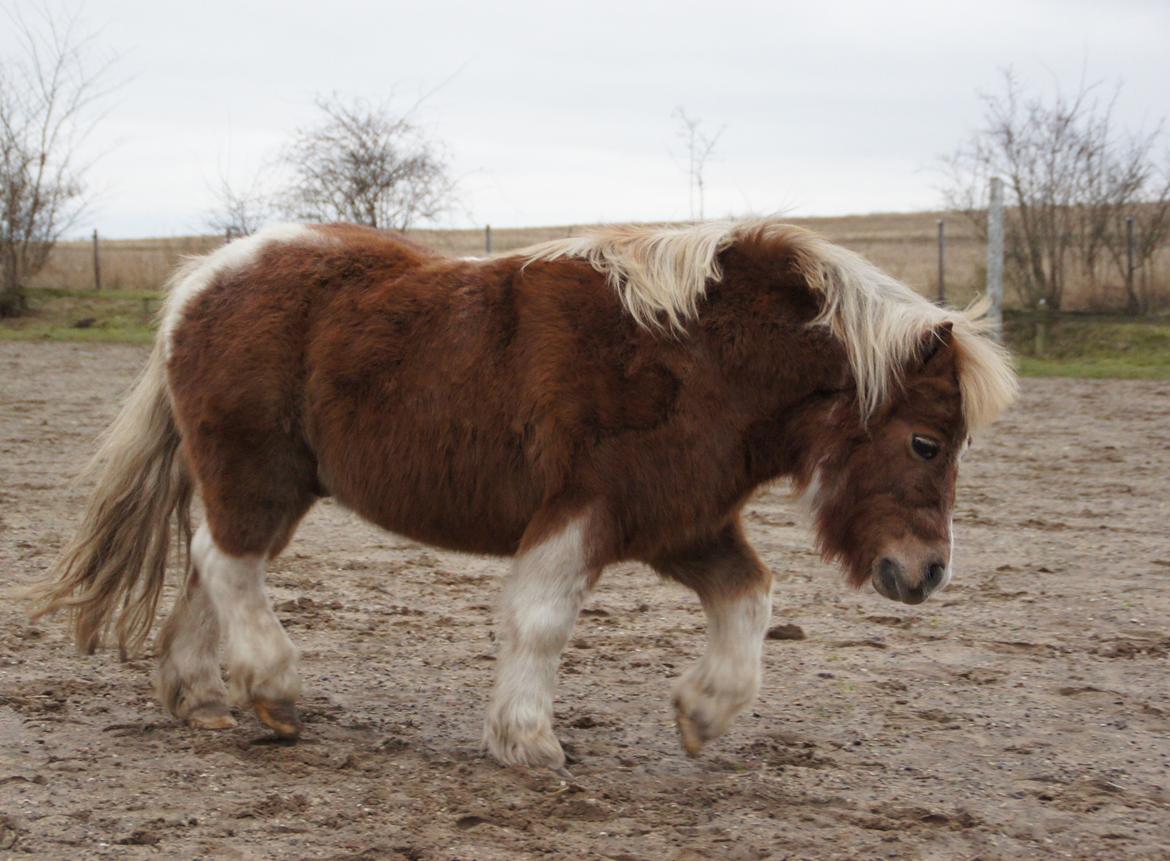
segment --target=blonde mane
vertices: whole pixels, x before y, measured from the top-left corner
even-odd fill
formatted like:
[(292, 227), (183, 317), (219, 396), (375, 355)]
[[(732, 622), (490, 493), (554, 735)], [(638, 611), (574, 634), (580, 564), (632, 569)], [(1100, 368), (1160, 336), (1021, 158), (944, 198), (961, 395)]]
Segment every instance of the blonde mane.
[(770, 219), (716, 221), (684, 226), (622, 226), (601, 228), (576, 237), (546, 242), (518, 252), (527, 262), (551, 261), (567, 257), (585, 259), (607, 279), (636, 323), (650, 330), (683, 333), (687, 322), (697, 317), (708, 284), (722, 279), (718, 254), (742, 239), (762, 239), (785, 249), (810, 288), (822, 294), (822, 307), (813, 324), (827, 326), (847, 350), (864, 421), (886, 401), (927, 334), (950, 321), (959, 361), (961, 393), (966, 424), (971, 431), (988, 425), (1014, 398), (1018, 387), (1007, 351), (987, 336), (986, 303), (980, 302), (962, 311), (936, 306), (862, 257), (807, 230)]

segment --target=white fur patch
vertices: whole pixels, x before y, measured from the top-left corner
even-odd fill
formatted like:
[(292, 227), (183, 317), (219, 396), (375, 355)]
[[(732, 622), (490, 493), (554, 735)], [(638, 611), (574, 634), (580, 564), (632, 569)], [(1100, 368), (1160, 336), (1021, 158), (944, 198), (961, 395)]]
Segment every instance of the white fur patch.
[(502, 608), (502, 636), (495, 691), (485, 725), (485, 745), (501, 763), (558, 768), (564, 764), (564, 756), (552, 729), (553, 697), (560, 654), (569, 638), (588, 589), (590, 576), (584, 549), (584, 521), (578, 520), (514, 560), (514, 565), (504, 589)]
[(235, 240), (206, 255), (189, 259), (179, 267), (169, 281), (167, 298), (160, 325), (160, 335), (168, 359), (173, 333), (191, 299), (206, 289), (219, 277), (225, 273), (247, 267), (257, 260), (265, 249), (272, 244), (286, 244), (324, 241), (325, 236), (305, 225), (287, 223), (271, 225), (252, 235)]
[(752, 593), (733, 600), (709, 603), (705, 608), (709, 623), (708, 636), (708, 649), (703, 659), (709, 669), (727, 681), (726, 687), (739, 690), (751, 689), (753, 697), (757, 688), (764, 638), (771, 615), (771, 590), (763, 593)]
[(823, 471), (820, 465), (814, 468), (810, 481), (798, 498), (801, 510), (807, 519), (810, 526), (815, 526), (816, 520), (821, 508), (824, 504), (827, 492), (823, 476)]
[(227, 692), (220, 673), (218, 653), (220, 629), (217, 613), (204, 587), (194, 578), (184, 588), (155, 646), (160, 654), (156, 685), (160, 698), (166, 707), (179, 718), (187, 718), (193, 709), (227, 703)]
[(954, 568), (954, 548), (955, 544), (954, 535), (954, 522), (952, 516), (949, 521), (948, 525), (949, 547), (945, 571), (943, 579), (935, 591), (940, 592), (945, 589), (952, 579)]
[(578, 236), (548, 241), (516, 253), (532, 261), (552, 261), (564, 257), (583, 258), (606, 277), (618, 293), (628, 313), (641, 325), (650, 329), (663, 329), (658, 317), (665, 317), (667, 328), (681, 332), (687, 320), (696, 316), (708, 282), (722, 276), (716, 255), (734, 241), (737, 224), (730, 221), (714, 221), (682, 226), (615, 226), (599, 228)]
[(200, 581), (216, 611), (226, 636), (227, 650), (226, 658), (234, 698), (243, 704), (258, 699), (277, 701), (295, 699), (301, 689), (297, 670), (298, 654), (274, 613), (264, 588), (265, 560), (260, 557), (234, 557), (221, 550), (214, 542), (207, 525), (203, 524), (196, 530), (191, 547), (192, 559), (199, 573)]
[(754, 700), (759, 690), (763, 644), (771, 613), (771, 589), (766, 592), (753, 592), (728, 600), (704, 601), (708, 624), (708, 648), (698, 663), (684, 674), (675, 689), (674, 701), (685, 746), (692, 755), (706, 742), (723, 734), (732, 719)]

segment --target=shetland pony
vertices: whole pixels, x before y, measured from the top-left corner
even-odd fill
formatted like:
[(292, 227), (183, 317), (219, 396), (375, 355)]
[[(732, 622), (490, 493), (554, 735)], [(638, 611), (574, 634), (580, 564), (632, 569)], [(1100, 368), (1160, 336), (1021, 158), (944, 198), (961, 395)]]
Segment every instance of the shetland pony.
[[(183, 588), (156, 641), (158, 695), (169, 711), (192, 726), (213, 729), (235, 725), (217, 654), (223, 633), (232, 694), (280, 737), (297, 737), (298, 656), (264, 593), (265, 570), (316, 500), (328, 495), (384, 529), (447, 549), (514, 557), (503, 590), (498, 674), (485, 725), (485, 746), (501, 763), (563, 768), (564, 756), (551, 724), (557, 664), (583, 601), (607, 564), (636, 559), (696, 591), (710, 623), (706, 652), (675, 686), (674, 707), (683, 745), (693, 756), (755, 698), (771, 601), (771, 572), (746, 542), (740, 512), (756, 487), (785, 478), (807, 499), (822, 554), (841, 563), (849, 583), (913, 605), (944, 586), (951, 575), (951, 517), (960, 449), (1014, 396), (1016, 381), (1004, 352), (981, 332), (980, 314), (938, 308), (854, 254), (796, 227), (758, 220), (677, 227), (616, 227), (480, 261), (446, 258), (390, 234), (346, 225), (273, 227), (184, 264), (172, 280), (155, 349), (138, 384), (99, 452), (100, 478), (79, 531), (43, 590), (40, 612), (69, 609), (80, 650), (91, 654), (112, 626), (124, 653), (143, 646), (162, 590), (172, 522), (189, 557)], [(206, 521), (192, 533), (188, 513), (196, 490), (204, 502)]]

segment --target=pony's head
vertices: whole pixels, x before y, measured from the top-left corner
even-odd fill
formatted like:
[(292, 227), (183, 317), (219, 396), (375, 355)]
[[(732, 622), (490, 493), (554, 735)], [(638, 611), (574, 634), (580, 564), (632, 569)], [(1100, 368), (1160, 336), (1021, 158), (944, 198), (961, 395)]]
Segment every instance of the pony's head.
[(938, 307), (855, 254), (805, 233), (783, 233), (784, 243), (806, 285), (820, 297), (820, 312), (812, 324), (829, 329), (847, 357), (848, 382), (842, 391), (821, 400), (804, 422), (804, 452), (794, 478), (814, 512), (818, 543), (825, 558), (840, 561), (851, 584), (859, 588), (869, 581), (882, 596), (911, 604), (920, 603), (951, 580), (953, 547), (952, 516), (960, 455), (972, 435), (995, 419), (1017, 394), (1017, 382), (1007, 352), (987, 335), (986, 302), (963, 311)]
[(881, 596), (916, 605), (950, 581), (953, 548), (952, 515), (960, 455), (969, 441), (960, 380), (961, 357), (951, 321), (930, 329), (885, 402), (868, 417), (859, 410), (853, 392), (834, 399), (820, 419), (821, 429), (813, 439), (800, 483), (813, 513), (819, 546), (826, 558), (839, 561), (855, 587), (869, 581)]

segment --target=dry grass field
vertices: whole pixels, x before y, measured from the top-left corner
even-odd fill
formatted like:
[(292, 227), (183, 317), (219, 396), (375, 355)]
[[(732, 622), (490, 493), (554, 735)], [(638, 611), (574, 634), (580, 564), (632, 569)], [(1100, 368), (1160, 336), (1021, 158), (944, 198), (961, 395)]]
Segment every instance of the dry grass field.
[[(927, 295), (937, 294), (937, 220), (944, 214), (941, 213), (886, 214), (791, 220), (795, 223), (806, 226), (868, 257), (879, 266)], [(206, 252), (222, 244), (223, 238), (211, 236), (150, 239), (102, 240), (100, 256), (103, 288), (116, 291), (151, 291), (159, 289), (181, 256)], [(953, 214), (945, 216), (948, 236), (947, 261), (948, 298), (957, 303), (968, 301), (982, 285), (984, 246), (964, 219)], [(88, 242), (60, 243), (47, 267), (32, 284), (36, 288), (91, 289), (94, 282), (92, 244)], [(460, 256), (481, 255), (486, 251), (484, 230), (411, 230), (409, 236), (442, 252)], [(586, 229), (586, 225), (495, 229), (492, 233), (493, 252), (505, 252)]]
[[(856, 251), (923, 294), (933, 297), (938, 294), (937, 223), (941, 217), (946, 224), (946, 296), (953, 305), (967, 304), (985, 286), (985, 245), (967, 219), (957, 213), (919, 212), (790, 219), (792, 223), (804, 226)], [(160, 289), (176, 262), (184, 255), (206, 253), (225, 241), (216, 235), (149, 239), (100, 241), (102, 288), (115, 291), (154, 291)], [(67, 242), (57, 246), (47, 267), (32, 283), (33, 288), (84, 290), (94, 286), (93, 250), (91, 242)], [(441, 252), (459, 256), (476, 256), (485, 254), (485, 232), (479, 228), (459, 230), (416, 229), (408, 232), (410, 237)], [(1072, 282), (1067, 291), (1065, 310), (1113, 311), (1124, 307), (1124, 290), (1120, 279), (1098, 285)], [(492, 230), (492, 252), (499, 253), (515, 250), (544, 240), (563, 237), (588, 228), (589, 224), (524, 228), (508, 228)], [(1170, 290), (1170, 249), (1163, 249), (1148, 271), (1139, 272), (1144, 292), (1152, 286), (1160, 294)], [(1009, 288), (1006, 306), (1017, 307), (1018, 299)]]
[[(985, 275), (985, 245), (966, 218), (955, 213), (919, 212), (790, 219), (795, 223), (819, 232), (831, 240), (855, 250), (923, 294), (934, 297), (938, 293), (937, 222), (942, 217), (946, 226), (946, 294), (952, 304), (966, 304), (983, 288)], [(100, 255), (103, 288), (115, 291), (156, 291), (162, 286), (170, 272), (181, 256), (208, 252), (224, 242), (218, 235), (150, 239), (102, 240)], [(33, 281), (32, 287), (77, 290), (94, 287), (93, 251), (91, 242), (69, 242), (58, 245), (47, 268)], [(446, 230), (419, 229), (408, 232), (412, 238), (439, 251), (460, 257), (485, 254), (484, 229)], [(1119, 280), (1096, 285), (1072, 283), (1067, 291), (1066, 310), (1114, 310), (1125, 307), (1123, 285)], [(547, 239), (559, 238), (587, 229), (588, 225), (495, 229), (492, 233), (492, 250), (496, 253), (512, 251)], [(1149, 269), (1138, 275), (1162, 293), (1170, 289), (1170, 249), (1164, 249)], [(1006, 300), (1008, 307), (1019, 305), (1010, 288)]]

